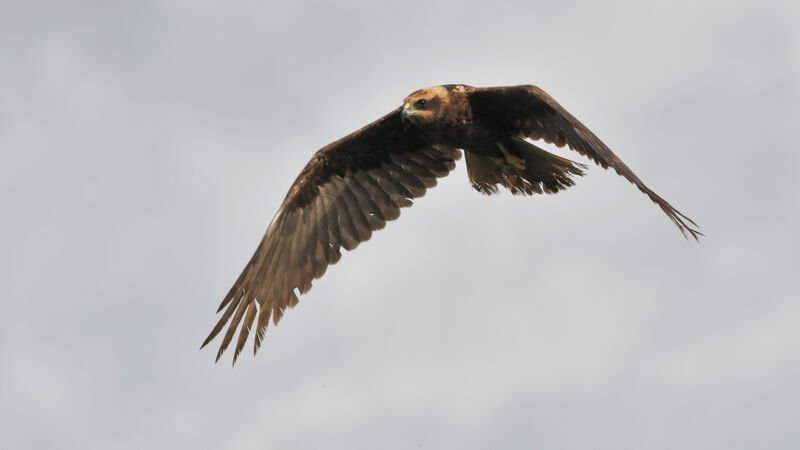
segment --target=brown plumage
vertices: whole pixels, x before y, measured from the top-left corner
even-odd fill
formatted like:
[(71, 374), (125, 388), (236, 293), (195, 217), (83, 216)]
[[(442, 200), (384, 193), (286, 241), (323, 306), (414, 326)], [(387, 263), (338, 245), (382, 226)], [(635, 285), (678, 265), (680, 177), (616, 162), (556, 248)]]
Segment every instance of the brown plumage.
[(218, 308), (225, 311), (202, 346), (206, 345), (229, 323), (217, 355), (217, 361), (240, 329), (232, 362), (237, 359), (255, 322), (254, 355), (260, 346), (270, 319), (277, 324), (286, 309), (299, 303), (297, 293), (307, 293), (314, 279), (320, 278), (341, 257), (340, 248), (353, 249), (400, 214), (400, 208), (409, 206), (455, 167), (455, 162), (464, 150), (470, 182), (475, 189), (487, 195), (496, 193), (500, 184), (515, 194), (554, 193), (573, 185), (573, 175), (582, 176), (586, 166), (552, 154), (524, 139), (542, 139), (559, 147), (566, 145), (606, 168), (610, 167), (635, 185), (663, 210), (685, 235), (697, 240), (702, 234), (691, 226), (696, 224), (652, 191), (598, 138), (545, 92), (534, 86), (478, 88), (462, 85), (446, 85), (416, 91), (405, 99), (403, 106), (361, 129), (319, 150), (298, 176), (251, 259)]

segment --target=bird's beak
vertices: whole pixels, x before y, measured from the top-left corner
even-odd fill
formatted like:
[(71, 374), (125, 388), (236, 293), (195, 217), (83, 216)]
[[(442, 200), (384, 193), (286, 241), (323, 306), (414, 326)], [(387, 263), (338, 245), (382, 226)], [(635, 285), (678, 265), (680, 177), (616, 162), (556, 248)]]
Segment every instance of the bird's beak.
[(410, 110), (411, 106), (410, 103), (406, 102), (403, 106), (401, 110), (401, 120), (403, 123), (407, 120), (409, 115), (411, 114)]

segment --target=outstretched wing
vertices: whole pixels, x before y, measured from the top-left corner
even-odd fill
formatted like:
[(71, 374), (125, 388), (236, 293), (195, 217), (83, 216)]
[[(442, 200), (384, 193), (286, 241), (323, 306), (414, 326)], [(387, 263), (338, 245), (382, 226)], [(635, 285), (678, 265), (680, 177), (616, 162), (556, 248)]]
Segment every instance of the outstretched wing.
[(240, 329), (233, 360), (234, 364), (247, 339), (257, 315), (254, 354), (263, 339), (270, 317), (276, 325), (287, 307), (294, 307), (299, 301), (294, 289), (304, 294), (311, 288), (312, 280), (321, 277), (329, 266), (341, 259), (340, 247), (351, 250), (371, 237), (372, 231), (383, 228), (386, 222), (398, 218), (400, 208), (410, 206), (413, 199), (424, 195), (427, 189), (437, 184), (437, 178), (446, 176), (455, 166), (455, 162), (460, 156), (460, 150), (428, 145), (424, 136), (417, 128), (402, 122), (398, 109), (364, 128), (319, 150), (296, 179), (253, 256), (220, 305), (218, 312), (225, 311), (203, 345), (207, 345), (228, 324), (217, 355), (217, 361), (230, 343), (236, 331)]
[(469, 100), (473, 113), (473, 120), (503, 132), (523, 138), (543, 139), (560, 147), (566, 145), (593, 160), (604, 168), (611, 168), (635, 185), (663, 210), (678, 227), (685, 236), (690, 236), (697, 240), (703, 234), (689, 225), (697, 226), (692, 220), (673, 207), (666, 201), (646, 186), (628, 166), (607, 147), (603, 142), (544, 91), (535, 86), (524, 85), (520, 86), (488, 88), (474, 88), (469, 94)]

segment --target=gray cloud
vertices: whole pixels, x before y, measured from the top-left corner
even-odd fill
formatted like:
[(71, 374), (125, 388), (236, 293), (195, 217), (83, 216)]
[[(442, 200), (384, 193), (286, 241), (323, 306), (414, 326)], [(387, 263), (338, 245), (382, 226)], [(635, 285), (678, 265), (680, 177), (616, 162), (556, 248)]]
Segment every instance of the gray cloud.
[[(0, 202), (3, 206), (0, 266), (0, 405), (0, 445), (4, 448), (560, 448), (795, 448), (800, 438), (793, 419), (798, 414), (800, 353), (795, 279), (800, 224), (796, 119), (800, 114), (799, 9), (791, 2), (552, 2), (283, 4), (167, 1), (123, 4), (27, 2), (5, 7), (0, 19)], [(544, 88), (603, 138), (653, 188), (699, 223), (709, 236), (699, 245), (685, 242), (659, 210), (623, 179), (596, 166), (568, 192), (543, 198), (482, 197), (469, 189), (463, 166), (352, 255), (346, 254), (269, 336), (257, 359), (244, 358), (234, 370), (213, 364), (213, 352), (196, 350), (215, 320), (214, 309), (256, 244), (294, 177), (314, 150), (382, 115), (413, 89), (446, 82), (492, 85), (534, 83)]]

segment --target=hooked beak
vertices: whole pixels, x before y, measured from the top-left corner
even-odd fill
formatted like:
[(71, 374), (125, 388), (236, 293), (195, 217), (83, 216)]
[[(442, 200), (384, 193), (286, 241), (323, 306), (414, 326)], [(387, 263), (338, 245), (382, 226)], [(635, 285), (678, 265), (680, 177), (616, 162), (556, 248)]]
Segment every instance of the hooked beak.
[(409, 114), (410, 116), (409, 109), (410, 105), (407, 103), (402, 107), (401, 112), (401, 122), (405, 123), (405, 122), (408, 118)]

